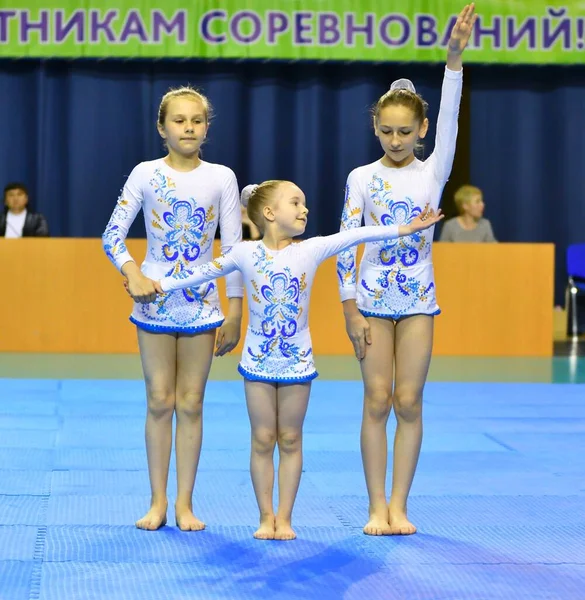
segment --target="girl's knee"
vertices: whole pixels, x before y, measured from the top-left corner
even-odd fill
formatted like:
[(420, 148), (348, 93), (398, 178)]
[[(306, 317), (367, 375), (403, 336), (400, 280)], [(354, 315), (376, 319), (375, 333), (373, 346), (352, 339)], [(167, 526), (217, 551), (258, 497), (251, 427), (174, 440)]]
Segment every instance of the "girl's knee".
[(394, 394), (393, 401), (394, 408), (397, 418), (409, 422), (416, 421), (422, 417), (422, 394), (412, 390), (405, 390), (397, 389)]
[(288, 453), (292, 453), (300, 451), (302, 444), (302, 431), (295, 429), (287, 429), (278, 431), (278, 440), (279, 452)]
[(259, 453), (261, 454), (273, 452), (275, 447), (277, 435), (275, 430), (267, 428), (260, 427), (252, 429), (252, 449), (255, 453)]
[(176, 399), (176, 407), (177, 417), (187, 419), (193, 421), (197, 421), (201, 419), (203, 402), (203, 393), (195, 392), (187, 392), (183, 393), (178, 393)]
[(148, 415), (156, 419), (171, 419), (175, 408), (175, 393), (163, 388), (149, 388), (147, 395)]
[(388, 417), (392, 404), (392, 392), (384, 387), (375, 387), (366, 390), (365, 398), (364, 413), (370, 420), (377, 421), (385, 421)]

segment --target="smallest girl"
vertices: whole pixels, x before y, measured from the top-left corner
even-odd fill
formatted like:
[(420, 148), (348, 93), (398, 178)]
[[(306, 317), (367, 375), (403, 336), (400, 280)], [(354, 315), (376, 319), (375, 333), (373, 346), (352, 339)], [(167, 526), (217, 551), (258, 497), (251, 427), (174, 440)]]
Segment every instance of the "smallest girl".
[[(318, 375), (314, 365), (308, 315), (311, 287), (318, 265), (329, 257), (363, 242), (389, 240), (429, 228), (442, 219), (440, 211), (425, 210), (407, 225), (375, 226), (352, 229), (326, 237), (316, 237), (294, 244), (292, 239), (305, 233), (308, 212), (304, 194), (293, 182), (272, 180), (245, 188), (242, 193), (242, 201), (251, 220), (261, 232), (262, 240), (241, 242), (217, 259), (189, 270), (183, 270), (153, 283), (159, 294), (196, 286), (236, 271), (243, 273), (249, 301), (249, 322), (243, 354), (238, 369), (245, 379), (245, 395), (251, 426), (251, 476), (260, 514), (260, 526), (253, 536), (259, 539), (291, 540), (296, 538), (291, 522), (293, 507), (300, 481), (302, 468), (302, 428), (308, 404), (311, 382)], [(279, 505), (276, 514), (273, 507), (274, 468), (273, 457), (276, 443), (280, 454), (278, 477)], [(146, 295), (144, 302), (152, 300)]]

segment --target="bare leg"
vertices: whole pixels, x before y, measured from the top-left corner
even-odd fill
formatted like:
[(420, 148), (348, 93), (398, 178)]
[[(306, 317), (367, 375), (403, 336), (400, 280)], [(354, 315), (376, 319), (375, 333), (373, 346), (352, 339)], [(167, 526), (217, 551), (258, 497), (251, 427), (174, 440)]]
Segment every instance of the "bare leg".
[(390, 529), (385, 488), (388, 450), (387, 445), (387, 423), (392, 404), (394, 329), (394, 323), (391, 319), (368, 318), (372, 343), (367, 347), (365, 356), (361, 362), (362, 377), (364, 382), (364, 402), (361, 432), (361, 452), (369, 499), (369, 520), (362, 531), (369, 535), (390, 535)]
[(279, 505), (275, 520), (275, 539), (284, 540), (296, 539), (296, 535), (291, 525), (292, 513), (301, 477), (303, 460), (302, 449), (302, 429), (308, 405), (311, 386), (310, 382), (301, 384), (278, 384), (277, 393), (277, 420), (279, 456), (280, 460), (278, 477), (279, 491)]
[(274, 451), (277, 435), (277, 406), (276, 402), (277, 390), (276, 384), (270, 383), (245, 380), (245, 390), (247, 406), (251, 427), (251, 453), (250, 468), (252, 481), (260, 513), (260, 526), (253, 536), (258, 539), (274, 539), (275, 533), (275, 521), (273, 505), (274, 473)]
[(138, 329), (138, 339), (147, 395), (147, 413), (145, 433), (149, 474), (151, 489), (151, 507), (147, 514), (135, 523), (139, 529), (155, 530), (166, 524), (167, 500), (167, 485), (172, 439), (172, 420), (175, 404), (176, 348), (177, 343), (175, 334), (157, 334)]
[(204, 394), (213, 356), (215, 337), (215, 329), (195, 335), (180, 335), (177, 341), (176, 415), (176, 436), (175, 445), (177, 469), (177, 482), (178, 490), (175, 508), (177, 526), (184, 531), (198, 531), (205, 528), (205, 524), (193, 515), (192, 497), (201, 449), (202, 439), (202, 411)]
[(399, 320), (396, 326), (395, 356), (396, 366), (396, 377), (393, 401), (397, 424), (394, 446), (392, 491), (388, 508), (390, 526), (393, 534), (409, 535), (416, 532), (416, 527), (407, 519), (407, 500), (415, 473), (421, 447), (423, 430), (422, 419), (422, 401), (423, 391), (430, 363), (432, 351), (434, 318), (426, 315), (416, 315)]

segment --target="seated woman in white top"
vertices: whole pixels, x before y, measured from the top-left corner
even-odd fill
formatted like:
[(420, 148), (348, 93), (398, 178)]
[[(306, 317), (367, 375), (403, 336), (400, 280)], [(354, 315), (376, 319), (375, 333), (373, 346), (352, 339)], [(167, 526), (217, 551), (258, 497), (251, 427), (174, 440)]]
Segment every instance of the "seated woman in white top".
[(471, 185), (463, 185), (457, 191), (454, 197), (455, 203), (459, 213), (459, 216), (446, 221), (442, 229), (439, 242), (497, 242), (492, 229), (491, 223), (487, 219), (483, 218), (483, 214), (485, 206), (482, 193), (480, 189)]

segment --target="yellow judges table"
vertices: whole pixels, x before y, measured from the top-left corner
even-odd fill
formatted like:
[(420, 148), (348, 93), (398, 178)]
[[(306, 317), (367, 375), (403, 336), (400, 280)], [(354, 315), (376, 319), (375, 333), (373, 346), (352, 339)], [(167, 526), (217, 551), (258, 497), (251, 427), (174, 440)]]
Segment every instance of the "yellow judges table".
[[(0, 239), (0, 261), (4, 291), (0, 297), (0, 352), (109, 353), (137, 353), (136, 329), (128, 320), (132, 302), (123, 289), (121, 277), (103, 253), (100, 239)], [(433, 250), (438, 301), (443, 313), (435, 319), (434, 354), (466, 356), (551, 356), (553, 345), (553, 308), (554, 248), (552, 244), (436, 244)], [(313, 287), (310, 318), (314, 352), (318, 355), (345, 355), (353, 352), (346, 335), (342, 310), (337, 289), (335, 258), (330, 258), (319, 268)], [(145, 255), (145, 240), (128, 240), (127, 247), (139, 263)], [(226, 307), (224, 280), (218, 280), (224, 311)], [(244, 304), (244, 328), (247, 323)]]

